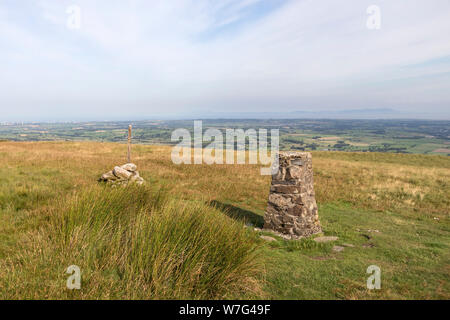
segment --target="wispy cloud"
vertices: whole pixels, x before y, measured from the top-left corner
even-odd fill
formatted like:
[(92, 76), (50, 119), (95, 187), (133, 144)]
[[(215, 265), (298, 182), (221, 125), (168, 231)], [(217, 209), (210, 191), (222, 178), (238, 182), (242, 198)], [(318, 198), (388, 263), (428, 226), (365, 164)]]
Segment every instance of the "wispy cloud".
[(67, 8), (73, 1), (44, 0), (33, 3), (5, 0), (0, 3), (0, 105), (11, 110), (10, 117), (19, 118), (28, 115), (39, 117), (74, 117), (80, 114), (90, 114), (96, 118), (109, 114), (106, 118), (162, 114), (205, 110), (250, 111), (375, 108), (391, 108), (415, 111), (425, 108), (431, 112), (449, 114), (450, 98), (450, 3), (446, 0), (425, 1), (377, 0), (381, 13), (381, 30), (368, 30), (366, 8), (373, 3), (365, 0), (339, 1), (226, 0), (216, 1), (201, 0), (145, 1), (75, 1), (82, 13), (82, 28), (73, 30), (67, 28)]

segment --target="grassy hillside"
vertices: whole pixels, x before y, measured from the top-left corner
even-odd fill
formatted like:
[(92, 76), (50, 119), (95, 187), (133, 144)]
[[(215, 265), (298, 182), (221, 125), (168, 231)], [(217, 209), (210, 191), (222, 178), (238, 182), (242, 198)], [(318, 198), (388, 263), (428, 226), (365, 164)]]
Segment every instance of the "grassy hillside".
[[(261, 227), (269, 189), (270, 177), (260, 175), (257, 165), (173, 165), (170, 159), (170, 146), (133, 146), (133, 160), (148, 183), (146, 188), (111, 190), (97, 185), (96, 180), (100, 174), (125, 161), (126, 147), (120, 144), (85, 142), (0, 142), (0, 221), (0, 298), (212, 298), (367, 299), (450, 298), (450, 227), (449, 218), (450, 198), (450, 158), (440, 156), (363, 153), (313, 152), (315, 187), (324, 234), (339, 236), (338, 245), (351, 244), (342, 252), (333, 252), (331, 243), (319, 244), (309, 239), (294, 241), (278, 240), (266, 243), (251, 227), (243, 228), (244, 224)], [(78, 291), (67, 291), (65, 270), (72, 263), (82, 268), (82, 288)], [(366, 290), (367, 266), (377, 264), (382, 271), (382, 289), (375, 291)]]

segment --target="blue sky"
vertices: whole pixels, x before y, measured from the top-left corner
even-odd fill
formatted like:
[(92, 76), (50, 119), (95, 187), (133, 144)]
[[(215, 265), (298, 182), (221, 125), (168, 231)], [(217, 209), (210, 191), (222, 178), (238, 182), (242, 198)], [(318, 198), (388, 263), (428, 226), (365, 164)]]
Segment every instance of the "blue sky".
[[(450, 119), (450, 0), (349, 0), (345, 1), (325, 0), (160, 0), (97, 0), (50, 0), (34, 1), (0, 0), (0, 121), (141, 119), (213, 112), (264, 112), (317, 111), (382, 108), (394, 109), (401, 114), (427, 118)], [(378, 5), (381, 13), (381, 29), (369, 30), (365, 24), (369, 16), (366, 11), (370, 5)], [(67, 20), (71, 17), (66, 11), (73, 4), (81, 9), (81, 24), (79, 29), (68, 29)]]

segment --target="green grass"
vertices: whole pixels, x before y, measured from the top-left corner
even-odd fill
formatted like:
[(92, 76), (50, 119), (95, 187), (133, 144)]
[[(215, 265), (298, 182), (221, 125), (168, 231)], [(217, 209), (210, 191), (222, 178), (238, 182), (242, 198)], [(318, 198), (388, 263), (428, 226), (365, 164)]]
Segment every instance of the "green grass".
[[(282, 299), (402, 299), (408, 298), (423, 299), (448, 299), (450, 290), (448, 281), (450, 258), (450, 241), (448, 225), (438, 221), (383, 212), (355, 210), (345, 205), (328, 205), (320, 207), (321, 221), (326, 234), (338, 236), (339, 240), (333, 244), (340, 245), (351, 244), (355, 247), (345, 247), (344, 252), (334, 253), (331, 244), (320, 244), (310, 240), (291, 241), (279, 240), (268, 244), (264, 251), (270, 262), (268, 272), (267, 291), (272, 293), (271, 298)], [(367, 267), (372, 264), (381, 267), (382, 290), (370, 290), (366, 289)], [(377, 230), (380, 232), (371, 232), (367, 230)], [(371, 236), (370, 240), (363, 235)]]
[[(241, 128), (245, 129), (274, 128), (280, 128), (280, 147), (284, 150), (329, 150), (355, 152), (365, 151), (419, 153), (428, 154), (437, 149), (448, 147), (448, 121), (394, 120), (372, 120), (278, 119), (266, 120), (250, 119), (218, 120), (203, 120), (203, 129), (212, 128)], [(15, 141), (95, 141), (126, 142), (128, 122), (107, 122), (59, 123), (33, 123), (0, 125), (0, 140), (5, 139)], [(171, 121), (133, 121), (133, 142), (143, 144), (171, 144), (171, 132), (177, 128), (193, 129), (193, 122), (186, 120), (175, 120)], [(336, 144), (343, 140), (346, 144)], [(321, 140), (331, 137), (336, 139)]]
[(384, 153), (373, 152), (369, 153), (363, 152), (354, 153), (344, 152), (315, 152), (321, 158), (333, 160), (345, 160), (353, 162), (373, 162), (387, 164), (406, 165), (416, 167), (441, 168), (450, 169), (450, 159), (446, 156), (438, 155), (431, 157), (424, 156), (420, 154), (406, 154)]
[[(120, 298), (143, 299), (206, 299), (246, 297), (254, 297), (262, 294), (258, 280), (262, 273), (261, 259), (255, 254), (258, 241), (255, 235), (242, 228), (241, 224), (237, 223), (213, 208), (200, 203), (175, 200), (169, 200), (165, 191), (154, 192), (147, 187), (130, 186), (125, 188), (94, 187), (62, 201), (46, 213), (45, 222), (34, 237), (29, 239), (29, 251), (19, 257), (16, 262), (22, 266), (2, 281), (0, 296), (20, 298), (63, 298), (116, 299)], [(71, 292), (60, 287), (64, 278), (64, 267), (75, 264), (82, 270), (82, 290)]]
[[(314, 181), (320, 220), (325, 234), (340, 237), (335, 243), (320, 244), (310, 239), (287, 241), (275, 236), (276, 241), (268, 242), (259, 238), (260, 232), (244, 225), (261, 226), (269, 189), (270, 177), (260, 175), (257, 165), (226, 166), (220, 165), (175, 166), (170, 159), (170, 148), (162, 146), (134, 146), (133, 157), (148, 185), (143, 188), (111, 189), (98, 185), (96, 181), (100, 174), (125, 161), (126, 146), (112, 143), (73, 143), (69, 142), (29, 143), (2, 142), (0, 146), (1, 175), (0, 186), (0, 298), (19, 299), (159, 299), (188, 298), (359, 299), (449, 299), (450, 250), (449, 192), (450, 164), (448, 158), (439, 156), (363, 153), (313, 152)], [(69, 291), (66, 287), (67, 267), (74, 264), (80, 266), (82, 273), (82, 290)], [(382, 290), (366, 289), (367, 267), (374, 264), (381, 268)], [(352, 244), (341, 252), (333, 252), (333, 245)]]

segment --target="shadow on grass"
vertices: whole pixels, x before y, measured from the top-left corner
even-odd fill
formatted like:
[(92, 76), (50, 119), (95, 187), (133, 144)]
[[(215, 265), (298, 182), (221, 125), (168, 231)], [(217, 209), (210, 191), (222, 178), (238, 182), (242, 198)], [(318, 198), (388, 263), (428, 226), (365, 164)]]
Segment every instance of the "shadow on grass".
[(215, 200), (211, 200), (208, 204), (213, 207), (214, 207), (223, 212), (223, 213), (236, 220), (243, 221), (246, 223), (251, 223), (254, 227), (262, 228), (264, 224), (264, 220), (262, 216), (255, 213), (251, 211), (246, 210), (230, 204), (226, 204)]

